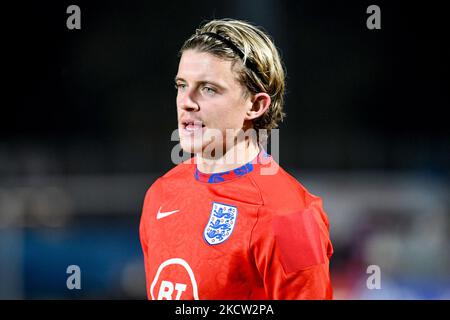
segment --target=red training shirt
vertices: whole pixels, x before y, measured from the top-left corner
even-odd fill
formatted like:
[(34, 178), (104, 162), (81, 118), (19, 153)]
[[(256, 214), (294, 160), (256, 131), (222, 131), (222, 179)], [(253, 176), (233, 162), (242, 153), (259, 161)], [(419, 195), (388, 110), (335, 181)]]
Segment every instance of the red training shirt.
[(320, 198), (311, 194), (262, 150), (255, 160), (231, 171), (213, 174), (204, 174), (198, 171), (193, 158), (177, 166), (153, 183), (145, 197), (140, 226), (140, 236), (144, 257), (148, 299), (332, 299), (332, 290), (328, 263), (334, 249), (329, 238), (329, 224)]

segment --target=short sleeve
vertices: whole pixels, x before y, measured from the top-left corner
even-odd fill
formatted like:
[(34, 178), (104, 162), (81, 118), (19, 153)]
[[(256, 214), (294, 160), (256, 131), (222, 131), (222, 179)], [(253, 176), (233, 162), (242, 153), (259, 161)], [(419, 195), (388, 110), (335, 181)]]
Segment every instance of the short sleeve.
[(332, 299), (331, 281), (329, 271), (329, 259), (332, 253), (332, 246), (329, 238), (328, 221), (324, 219), (325, 215), (320, 207), (314, 206), (309, 208), (285, 213), (272, 211), (262, 207), (258, 213), (258, 220), (252, 233), (251, 251), (265, 288), (266, 293), (269, 299)]

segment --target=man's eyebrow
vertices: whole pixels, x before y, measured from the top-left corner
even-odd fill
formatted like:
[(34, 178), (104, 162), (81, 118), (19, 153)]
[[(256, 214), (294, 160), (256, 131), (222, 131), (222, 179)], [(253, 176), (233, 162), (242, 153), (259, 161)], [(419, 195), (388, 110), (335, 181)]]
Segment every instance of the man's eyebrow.
[[(196, 82), (198, 84), (210, 84), (219, 88), (220, 89), (224, 90), (226, 89), (225, 86), (222, 85), (216, 82), (208, 80), (201, 80)], [(186, 80), (180, 77), (176, 76), (174, 80), (176, 82), (180, 81), (183, 82), (187, 82)]]

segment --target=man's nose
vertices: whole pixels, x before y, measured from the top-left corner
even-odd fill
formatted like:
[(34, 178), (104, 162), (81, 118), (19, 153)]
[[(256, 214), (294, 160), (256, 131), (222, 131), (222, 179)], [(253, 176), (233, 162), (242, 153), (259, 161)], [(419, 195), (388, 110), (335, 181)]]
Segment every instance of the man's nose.
[(199, 107), (197, 103), (192, 95), (194, 93), (190, 92), (185, 92), (180, 98), (179, 96), (178, 106), (182, 109), (188, 111), (195, 111), (199, 110)]

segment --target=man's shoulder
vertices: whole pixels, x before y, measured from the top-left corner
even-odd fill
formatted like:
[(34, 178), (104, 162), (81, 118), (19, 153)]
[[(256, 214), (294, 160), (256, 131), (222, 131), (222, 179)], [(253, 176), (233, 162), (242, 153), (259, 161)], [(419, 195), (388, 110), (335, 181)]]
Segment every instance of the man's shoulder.
[(195, 167), (195, 157), (191, 157), (191, 158), (180, 163), (168, 171), (157, 180), (167, 180), (172, 178), (176, 178), (192, 172), (192, 171)]
[(157, 191), (155, 190), (161, 189), (164, 185), (171, 184), (174, 182), (188, 179), (193, 176), (193, 171), (195, 168), (195, 158), (191, 158), (181, 163), (180, 163), (165, 173), (153, 182), (148, 191), (152, 190)]
[(252, 179), (260, 191), (266, 209), (277, 211), (295, 210), (308, 208), (312, 202), (320, 201), (320, 198), (309, 192), (310, 191), (293, 176), (278, 165), (276, 168), (276, 172), (265, 174), (261, 171), (253, 175)]
[[(267, 235), (272, 235), (271, 239), (276, 239), (280, 250), (287, 260), (283, 262), (289, 271), (304, 269), (310, 266), (325, 262), (327, 258), (331, 256), (333, 249), (329, 237), (329, 222), (328, 217), (324, 209), (322, 199), (311, 192), (293, 176), (280, 167), (274, 175), (255, 175), (253, 179), (259, 187), (263, 196), (263, 203), (258, 212), (258, 232), (259, 238), (255, 238), (255, 242), (267, 240)], [(298, 257), (297, 252), (308, 253)]]

